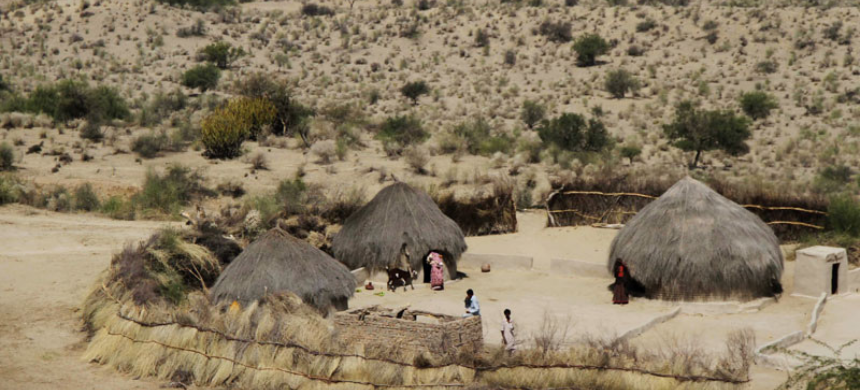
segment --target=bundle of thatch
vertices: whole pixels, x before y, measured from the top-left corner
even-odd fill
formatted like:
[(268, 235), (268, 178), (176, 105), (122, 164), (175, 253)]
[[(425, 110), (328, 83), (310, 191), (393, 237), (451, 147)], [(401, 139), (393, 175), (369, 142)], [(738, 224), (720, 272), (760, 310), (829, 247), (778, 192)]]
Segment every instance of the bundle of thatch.
[(409, 255), (410, 264), (413, 269), (421, 270), (424, 260), (430, 251), (437, 251), (442, 253), (451, 278), (456, 278), (457, 262), (460, 256), (467, 248), (462, 231), (455, 222), (443, 214), (429, 195), (402, 182), (398, 182), (383, 189), (366, 205), (349, 217), (345, 222), (340, 232), (334, 237), (332, 247), (335, 257), (352, 269), (364, 267), (373, 272), (396, 266), (400, 260), (401, 250), (405, 248)]
[(252, 243), (222, 272), (210, 293), (214, 301), (237, 301), (246, 305), (269, 294), (285, 291), (291, 292), (301, 297), (309, 305), (323, 312), (327, 312), (332, 307), (341, 310), (347, 309), (348, 299), (353, 296), (356, 286), (355, 278), (347, 268), (323, 252), (304, 241), (293, 237), (279, 228), (275, 228), (265, 233)]
[(783, 270), (783, 259), (778, 240), (769, 226), (753, 214), (694, 179), (688, 177), (676, 183), (659, 198), (649, 204), (631, 219), (613, 240), (607, 267), (612, 272), (616, 260), (621, 259), (627, 265), (630, 277), (643, 286), (647, 296), (676, 300), (731, 298), (746, 299), (773, 295), (781, 292), (780, 278)]

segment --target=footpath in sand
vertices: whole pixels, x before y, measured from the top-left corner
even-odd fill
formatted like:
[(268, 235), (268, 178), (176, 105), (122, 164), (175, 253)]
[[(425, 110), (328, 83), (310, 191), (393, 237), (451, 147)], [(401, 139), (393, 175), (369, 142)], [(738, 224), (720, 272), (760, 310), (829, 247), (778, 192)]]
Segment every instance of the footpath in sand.
[(89, 364), (80, 358), (87, 344), (78, 312), (81, 302), (95, 277), (109, 265), (112, 254), (120, 250), (125, 243), (144, 239), (166, 223), (118, 221), (81, 214), (61, 214), (16, 205), (0, 207), (0, 389), (84, 390), (89, 389), (159, 389), (160, 382), (150, 379), (135, 380), (109, 369)]

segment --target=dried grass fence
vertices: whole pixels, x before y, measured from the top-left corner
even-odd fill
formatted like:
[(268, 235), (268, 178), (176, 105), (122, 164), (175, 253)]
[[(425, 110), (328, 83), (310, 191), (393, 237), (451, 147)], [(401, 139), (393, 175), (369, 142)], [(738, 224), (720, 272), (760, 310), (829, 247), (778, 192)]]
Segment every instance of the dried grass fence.
[[(651, 388), (734, 388), (748, 382), (745, 378), (746, 373), (710, 371), (686, 372), (678, 364), (666, 363), (657, 371), (637, 367), (630, 362), (593, 348), (574, 352), (560, 353), (551, 358), (522, 354), (515, 360), (491, 360), (474, 354), (452, 354), (437, 356), (406, 354), (398, 351), (396, 345), (362, 346), (343, 344), (330, 334), (324, 320), (309, 309), (296, 296), (287, 294), (270, 296), (245, 308), (226, 305), (211, 305), (201, 294), (192, 294), (184, 306), (137, 306), (121, 283), (107, 285), (109, 278), (102, 278), (88, 297), (84, 309), (84, 319), (93, 335), (84, 359), (108, 365), (136, 376), (151, 376), (166, 380), (215, 386), (226, 385), (241, 388), (270, 389), (391, 389), (510, 388), (602, 388), (606, 389)], [(578, 360), (581, 364), (566, 363)]]
[(516, 202), (512, 187), (508, 188), (499, 185), (494, 186), (493, 193), (485, 194), (479, 193), (470, 197), (458, 198), (449, 193), (433, 197), (442, 212), (457, 223), (465, 236), (477, 236), (512, 233), (517, 231)]
[[(560, 186), (548, 196), (546, 203), (547, 211), (547, 226), (575, 226), (601, 224), (624, 224), (640, 210), (663, 193), (673, 184), (674, 180), (634, 180), (624, 177), (594, 180), (578, 180)], [(781, 192), (760, 188), (751, 188), (729, 184), (724, 181), (711, 179), (705, 181), (709, 186), (722, 195), (741, 205), (758, 216), (773, 228), (775, 234), (782, 240), (796, 240), (808, 234), (825, 229), (827, 220), (827, 201), (821, 197), (800, 195), (787, 191)]]

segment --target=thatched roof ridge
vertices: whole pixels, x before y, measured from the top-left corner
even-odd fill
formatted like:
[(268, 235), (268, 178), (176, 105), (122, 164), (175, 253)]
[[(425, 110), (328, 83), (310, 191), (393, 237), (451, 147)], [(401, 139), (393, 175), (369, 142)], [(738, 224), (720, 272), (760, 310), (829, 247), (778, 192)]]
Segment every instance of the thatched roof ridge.
[(356, 286), (355, 278), (346, 267), (325, 253), (306, 242), (292, 236), (277, 227), (263, 234), (246, 248), (221, 274), (209, 294), (215, 301), (227, 301), (238, 300), (244, 304), (261, 298), (268, 294), (284, 291), (289, 291), (301, 297), (304, 302), (324, 312), (338, 301), (343, 301), (353, 296)]
[(439, 250), (448, 253), (444, 259), (450, 273), (456, 275), (456, 261), (467, 248), (463, 234), (459, 226), (451, 219), (442, 213), (434, 201), (423, 191), (415, 189), (399, 181), (383, 189), (366, 205), (349, 217), (345, 222), (342, 229), (333, 239), (332, 249), (335, 257), (352, 269), (365, 267), (374, 272), (396, 265), (399, 259), (401, 247), (405, 244), (411, 256), (410, 261), (413, 269), (421, 270), (423, 258), (430, 250)]
[(772, 295), (781, 291), (779, 281), (783, 271), (783, 259), (778, 240), (771, 228), (754, 214), (714, 191), (702, 183), (688, 177), (676, 183), (660, 197), (646, 206), (629, 221), (612, 242), (608, 265), (611, 274), (615, 260), (620, 258), (627, 264), (631, 277), (644, 286), (647, 294), (667, 299), (738, 298), (742, 299)]

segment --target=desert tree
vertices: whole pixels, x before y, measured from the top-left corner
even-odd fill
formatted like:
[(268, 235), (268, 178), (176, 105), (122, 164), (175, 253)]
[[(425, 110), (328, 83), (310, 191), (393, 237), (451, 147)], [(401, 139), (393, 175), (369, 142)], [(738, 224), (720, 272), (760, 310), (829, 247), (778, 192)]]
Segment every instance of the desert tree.
[(420, 96), (429, 93), (429, 88), (425, 81), (417, 81), (415, 82), (410, 82), (405, 85), (401, 88), (401, 92), (403, 95), (411, 100), (413, 105), (417, 105)]
[(633, 163), (633, 159), (641, 155), (642, 149), (637, 145), (629, 145), (621, 147), (619, 151), (621, 157), (629, 159), (631, 166)]
[(690, 165), (691, 169), (697, 167), (703, 152), (714, 150), (722, 150), (731, 155), (741, 155), (749, 152), (749, 147), (745, 142), (752, 136), (749, 127), (750, 122), (747, 117), (736, 114), (730, 110), (701, 110), (693, 101), (683, 101), (676, 106), (675, 116), (673, 122), (663, 126), (664, 133), (675, 146), (684, 151), (695, 152), (695, 156)]
[(592, 66), (596, 65), (596, 58), (601, 55), (605, 54), (609, 51), (610, 47), (609, 43), (597, 34), (586, 34), (581, 36), (574, 42), (573, 49), (577, 54), (577, 65), (584, 67)]
[(236, 48), (227, 42), (221, 41), (205, 46), (200, 52), (202, 60), (214, 63), (219, 69), (228, 69), (234, 61), (247, 54), (242, 48)]

